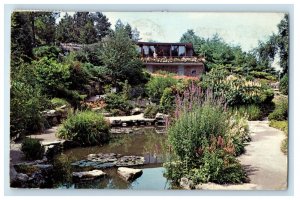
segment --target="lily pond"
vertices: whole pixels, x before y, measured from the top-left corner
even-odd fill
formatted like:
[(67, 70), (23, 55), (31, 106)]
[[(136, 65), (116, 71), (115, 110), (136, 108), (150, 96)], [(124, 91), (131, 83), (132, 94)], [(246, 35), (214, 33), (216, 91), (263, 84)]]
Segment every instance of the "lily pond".
[[(171, 186), (170, 182), (163, 176), (165, 169), (161, 166), (166, 157), (164, 143), (166, 139), (164, 128), (152, 127), (142, 127), (144, 128), (127, 129), (122, 128), (115, 130), (118, 133), (113, 133), (111, 140), (109, 143), (102, 146), (84, 147), (72, 148), (55, 157), (56, 164), (55, 171), (57, 178), (54, 187), (59, 188), (75, 189), (80, 188), (111, 189), (133, 189), (142, 190), (147, 189), (160, 190), (169, 189)], [(117, 167), (109, 167), (101, 170), (107, 174), (107, 176), (98, 179), (85, 181), (73, 182), (72, 179), (72, 171), (82, 171), (82, 167), (74, 166), (75, 163), (85, 159), (88, 155), (95, 154), (100, 154), (98, 153), (105, 154), (111, 154), (109, 153), (120, 154), (123, 156), (140, 156), (144, 158), (144, 165), (134, 166), (132, 167), (136, 169), (142, 169), (143, 173), (141, 176), (132, 182), (123, 180), (117, 173)], [(95, 169), (92, 167), (86, 167), (83, 169)]]

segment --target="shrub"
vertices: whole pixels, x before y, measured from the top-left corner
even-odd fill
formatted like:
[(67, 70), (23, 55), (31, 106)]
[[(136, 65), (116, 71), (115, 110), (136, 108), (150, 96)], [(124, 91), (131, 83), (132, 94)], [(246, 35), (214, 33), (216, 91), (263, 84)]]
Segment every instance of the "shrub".
[(44, 147), (41, 144), (39, 140), (30, 138), (26, 138), (22, 143), (21, 148), (21, 150), (24, 154), (26, 158), (30, 160), (41, 159), (43, 155), (44, 151)]
[(225, 108), (222, 103), (221, 99), (215, 98), (208, 92), (204, 97), (201, 89), (192, 85), (188, 90), (184, 91), (183, 98), (177, 96), (175, 102), (176, 102), (175, 121), (171, 123), (168, 128), (168, 140), (171, 146), (171, 150), (173, 158), (164, 164), (167, 170), (166, 175), (174, 181), (178, 182), (179, 178), (186, 177), (194, 181), (195, 184), (211, 181), (218, 183), (240, 183), (246, 181), (246, 175), (237, 159), (234, 156), (243, 152), (245, 141), (249, 139), (247, 121), (237, 115), (230, 115), (230, 113), (225, 111)]
[(249, 120), (260, 120), (262, 117), (262, 113), (260, 107), (256, 105), (251, 105), (247, 106), (242, 106), (236, 107), (231, 109), (231, 112), (237, 112), (238, 115), (245, 117)]
[(212, 182), (221, 184), (232, 183), (242, 183), (246, 181), (246, 175), (242, 168), (242, 167), (238, 160), (233, 156), (224, 152), (224, 151), (219, 149), (215, 151), (204, 150), (202, 163), (204, 164), (199, 168), (194, 168), (190, 171), (189, 176), (191, 180), (195, 183), (199, 183)]
[(212, 90), (215, 96), (221, 96), (223, 95), (226, 101), (229, 106), (236, 106), (254, 104), (270, 103), (274, 96), (274, 92), (269, 86), (262, 84), (256, 80), (255, 81), (251, 81), (240, 75), (234, 75), (230, 74), (228, 70), (225, 70), (221, 68), (213, 68), (210, 72), (203, 76), (203, 80), (201, 84), (204, 89), (208, 89)]
[(288, 87), (289, 89), (288, 84), (288, 76), (289, 75), (285, 74), (280, 81), (279, 88), (280, 92), (285, 95), (288, 95)]
[(144, 111), (144, 117), (149, 118), (155, 118), (156, 115), (159, 111), (159, 106), (155, 105), (149, 105), (149, 107), (148, 105)]
[(171, 88), (165, 88), (165, 89), (162, 96), (160, 100), (160, 109), (161, 109), (163, 113), (168, 113), (172, 112), (173, 109), (174, 111), (174, 102), (175, 98)]
[(45, 92), (52, 95), (56, 92), (58, 88), (68, 88), (69, 83), (66, 81), (69, 79), (70, 75), (69, 66), (65, 64), (59, 63), (55, 60), (53, 59), (49, 59), (46, 57), (44, 57), (39, 60), (32, 63), (35, 69), (34, 72), (37, 80), (42, 87), (44, 91)]
[(169, 76), (152, 76), (150, 80), (146, 85), (146, 88), (148, 96), (150, 97), (152, 102), (159, 103), (165, 89), (166, 88), (173, 86), (174, 86), (177, 84), (177, 80)]
[(288, 138), (286, 138), (282, 141), (281, 146), (281, 150), (286, 156), (288, 152)]
[(46, 121), (41, 113), (41, 111), (45, 110), (49, 106), (49, 102), (46, 96), (42, 95), (41, 89), (37, 85), (33, 86), (27, 83), (22, 80), (18, 80), (14, 79), (11, 83), (10, 98), (10, 136), (12, 137), (25, 135), (28, 132), (35, 131), (39, 131), (44, 129), (44, 124)]
[(186, 112), (182, 114), (179, 118), (168, 130), (168, 138), (172, 146), (174, 151), (178, 156), (180, 160), (187, 160), (190, 166), (198, 156), (195, 152), (198, 148), (203, 149), (210, 145), (210, 140), (212, 136), (216, 138), (219, 136), (224, 138), (226, 133), (229, 126), (228, 121), (228, 117), (220, 107), (209, 105), (203, 105), (205, 106), (196, 109), (191, 112)]
[(278, 129), (284, 131), (284, 132), (287, 136), (288, 132), (288, 121), (279, 121), (271, 120), (269, 123), (270, 126)]
[(282, 121), (287, 119), (288, 117), (288, 99), (283, 97), (281, 98), (280, 98), (278, 102), (277, 102), (275, 106), (275, 110), (271, 113), (269, 114), (268, 118), (269, 120), (273, 120)]
[(60, 138), (72, 140), (81, 143), (82, 146), (101, 144), (107, 142), (109, 139), (109, 124), (102, 115), (91, 111), (82, 111), (75, 114), (70, 115), (63, 123), (60, 128), (57, 136)]
[(55, 173), (53, 173), (53, 179), (55, 184), (59, 185), (63, 184), (69, 186), (71, 186), (72, 180), (72, 171), (71, 158), (67, 156), (64, 154), (62, 154), (54, 159), (53, 166)]
[(52, 59), (57, 59), (60, 52), (60, 49), (58, 47), (54, 46), (42, 46), (40, 47), (34, 48), (33, 51), (34, 57), (39, 59), (45, 57), (50, 58), (48, 59), (54, 58)]
[(130, 114), (130, 112), (133, 107), (126, 98), (122, 95), (121, 95), (114, 93), (109, 93), (105, 98), (106, 107), (104, 108), (110, 111), (116, 109), (120, 110), (126, 114)]

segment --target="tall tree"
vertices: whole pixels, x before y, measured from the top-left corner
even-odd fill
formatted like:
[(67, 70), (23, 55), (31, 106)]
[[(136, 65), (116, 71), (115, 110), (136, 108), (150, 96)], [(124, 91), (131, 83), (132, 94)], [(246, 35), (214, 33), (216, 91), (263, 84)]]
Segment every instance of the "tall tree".
[(92, 14), (93, 22), (94, 22), (94, 26), (96, 31), (97, 39), (99, 41), (101, 41), (102, 38), (109, 34), (111, 30), (110, 29), (111, 23), (109, 22), (107, 17), (100, 12), (95, 12), (97, 13)]
[(278, 27), (278, 31), (276, 34), (272, 34), (266, 42), (260, 42), (258, 48), (256, 48), (256, 51), (259, 63), (262, 65), (268, 66), (270, 69), (276, 55), (279, 55), (280, 60), (279, 63), (282, 70), (281, 76), (288, 73), (288, 69), (289, 47), (289, 30), (288, 15), (286, 14), (285, 13), (284, 17), (277, 26)]
[(74, 21), (73, 17), (66, 13), (64, 17), (62, 18), (57, 26), (56, 37), (56, 41), (64, 43), (77, 42), (77, 38), (75, 38), (74, 28)]
[(288, 63), (289, 55), (289, 21), (288, 14), (285, 14), (284, 18), (278, 25), (278, 31), (277, 44), (280, 60), (280, 66), (281, 66), (283, 70), (282, 73), (283, 75), (288, 73), (288, 69), (289, 61)]
[(192, 43), (196, 52), (196, 53), (200, 53), (201, 52), (197, 52), (200, 48), (205, 42), (205, 39), (200, 37), (196, 35), (193, 29), (188, 29), (187, 32), (184, 33), (180, 39), (180, 42), (187, 43)]
[(13, 71), (13, 67), (17, 65), (21, 60), (28, 61), (30, 60), (32, 56), (33, 42), (32, 27), (31, 29), (30, 17), (28, 13), (24, 12), (13, 12), (11, 18), (11, 59), (12, 69)]
[(110, 77), (112, 78), (114, 86), (119, 81), (123, 82), (127, 79), (130, 84), (138, 84), (141, 80), (143, 76), (142, 73), (142, 64), (138, 56), (134, 42), (129, 38), (128, 33), (125, 29), (117, 29), (115, 32), (110, 34), (103, 43), (102, 50), (100, 56), (105, 68), (109, 70)]
[(34, 33), (34, 37), (36, 41), (36, 45), (42, 45), (47, 44), (45, 45), (54, 44), (55, 40), (56, 24), (56, 20), (59, 16), (59, 13), (57, 12), (35, 12), (34, 25), (35, 32)]

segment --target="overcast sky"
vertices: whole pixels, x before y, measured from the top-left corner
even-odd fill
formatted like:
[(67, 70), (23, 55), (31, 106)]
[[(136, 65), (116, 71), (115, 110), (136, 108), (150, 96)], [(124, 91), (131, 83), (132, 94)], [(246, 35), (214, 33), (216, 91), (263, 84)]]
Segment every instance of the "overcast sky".
[(140, 31), (141, 41), (148, 41), (151, 39), (160, 42), (179, 42), (181, 35), (189, 29), (193, 29), (197, 35), (207, 38), (212, 37), (216, 32), (227, 42), (233, 45), (240, 45), (244, 51), (248, 51), (257, 46), (259, 40), (266, 41), (271, 34), (277, 32), (277, 25), (283, 17), (285, 13), (220, 13), (208, 12), (204, 13), (186, 12), (103, 12), (108, 18), (111, 23), (113, 29), (117, 20), (120, 19), (124, 23), (129, 23), (132, 27), (136, 27)]

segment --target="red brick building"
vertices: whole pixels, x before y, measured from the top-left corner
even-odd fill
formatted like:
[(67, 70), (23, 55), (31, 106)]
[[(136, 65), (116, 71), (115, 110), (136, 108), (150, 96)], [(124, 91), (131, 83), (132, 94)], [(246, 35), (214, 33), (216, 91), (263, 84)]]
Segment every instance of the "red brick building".
[(151, 73), (155, 73), (158, 71), (165, 71), (179, 75), (177, 76), (197, 77), (204, 72), (205, 68), (204, 67), (204, 59), (201, 57), (196, 57), (193, 49), (193, 45), (190, 43), (168, 43), (146, 42), (138, 42), (138, 51), (140, 54), (142, 60), (146, 66), (147, 70)]

